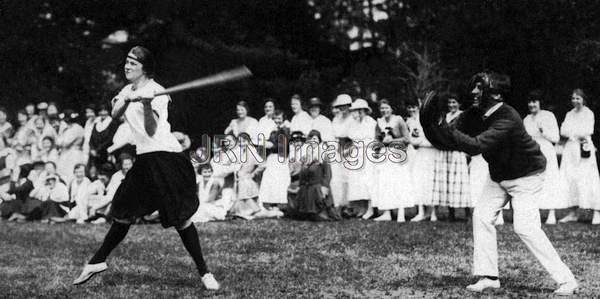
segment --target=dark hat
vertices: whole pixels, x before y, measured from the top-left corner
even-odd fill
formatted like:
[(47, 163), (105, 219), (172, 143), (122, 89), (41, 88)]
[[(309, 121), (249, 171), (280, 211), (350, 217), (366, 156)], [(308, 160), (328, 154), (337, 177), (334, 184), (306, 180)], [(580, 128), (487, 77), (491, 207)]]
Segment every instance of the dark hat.
[(309, 100), (309, 104), (308, 106), (309, 108), (315, 106), (319, 106), (319, 107), (323, 106), (323, 105), (319, 98), (315, 97), (314, 97)]
[(40, 160), (36, 160), (38, 161), (34, 161), (32, 164), (32, 166), (33, 168), (41, 166), (42, 167), (46, 166), (45, 165), (45, 162), (44, 162)]
[(295, 141), (305, 141), (306, 139), (306, 137), (303, 132), (299, 131), (295, 131), (291, 133), (290, 141), (294, 142)]

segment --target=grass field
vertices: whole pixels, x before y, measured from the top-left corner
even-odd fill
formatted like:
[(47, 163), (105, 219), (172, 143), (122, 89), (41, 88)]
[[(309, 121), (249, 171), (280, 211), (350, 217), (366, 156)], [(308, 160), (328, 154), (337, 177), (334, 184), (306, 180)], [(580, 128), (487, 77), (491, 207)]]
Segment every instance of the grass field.
[[(175, 297), (260, 298), (315, 298), (450, 297), (459, 298), (475, 296), (464, 290), (464, 286), (474, 281), (470, 274), (472, 235), (470, 224), (441, 222), (413, 224), (381, 223), (353, 220), (331, 223), (315, 223), (286, 220), (260, 220), (248, 222), (238, 221), (197, 224), (209, 266), (223, 287), (217, 293), (202, 290), (200, 279), (175, 230), (164, 230), (158, 225), (140, 225), (132, 227), (128, 236), (108, 260), (109, 269), (83, 286), (73, 287), (71, 283), (108, 230), (108, 225), (63, 225), (0, 223), (0, 297), (97, 298), (171, 298)], [(504, 297), (548, 297), (556, 285), (528, 252), (508, 223), (499, 229), (500, 267), (503, 289), (487, 294)], [(600, 297), (600, 228), (585, 222), (544, 228), (559, 252), (581, 282), (582, 288), (577, 297)]]

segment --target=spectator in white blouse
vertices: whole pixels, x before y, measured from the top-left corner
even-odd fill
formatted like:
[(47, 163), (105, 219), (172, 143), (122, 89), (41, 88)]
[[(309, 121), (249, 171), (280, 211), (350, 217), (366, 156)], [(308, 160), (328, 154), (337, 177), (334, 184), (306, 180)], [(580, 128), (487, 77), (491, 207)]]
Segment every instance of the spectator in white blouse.
[(311, 119), (311, 130), (317, 130), (321, 135), (323, 142), (334, 141), (333, 130), (331, 120), (321, 114), (321, 110), (323, 105), (320, 99), (315, 97), (309, 100), (309, 112)]
[[(257, 132), (259, 139), (257, 140), (257, 144), (262, 144), (268, 140), (271, 132), (277, 128), (277, 126), (273, 120), (273, 116), (275, 109), (275, 100), (271, 98), (267, 98), (264, 102), (264, 111), (265, 115), (259, 119), (258, 124)], [(263, 138), (262, 140), (259, 138)]]
[(290, 132), (294, 132), (298, 131), (302, 132), (306, 136), (311, 131), (312, 123), (312, 119), (308, 113), (303, 110), (303, 105), (302, 100), (300, 96), (296, 94), (291, 97), (290, 103), (291, 109), (294, 115), (291, 120), (290, 125)]
[(86, 121), (84, 125), (84, 140), (82, 150), (84, 154), (85, 159), (85, 164), (87, 164), (89, 158), (90, 146), (89, 144), (92, 132), (97, 118), (96, 119), (95, 105), (90, 104), (85, 107), (85, 115)]
[(237, 137), (242, 133), (246, 133), (251, 136), (256, 136), (256, 131), (258, 127), (258, 121), (254, 118), (249, 115), (250, 110), (248, 105), (246, 101), (239, 101), (236, 106), (236, 113), (238, 118), (232, 120), (224, 132), (226, 134), (231, 134)]

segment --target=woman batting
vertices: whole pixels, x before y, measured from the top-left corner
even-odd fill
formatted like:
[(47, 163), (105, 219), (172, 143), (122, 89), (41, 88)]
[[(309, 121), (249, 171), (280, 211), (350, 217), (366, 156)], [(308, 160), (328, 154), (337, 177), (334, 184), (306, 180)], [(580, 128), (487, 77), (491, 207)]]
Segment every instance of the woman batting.
[(130, 82), (112, 101), (112, 118), (117, 119), (123, 115), (130, 127), (137, 150), (137, 158), (132, 168), (128, 173), (113, 198), (110, 214), (114, 220), (104, 240), (103, 244), (84, 268), (81, 275), (72, 283), (76, 285), (84, 283), (96, 274), (107, 269), (106, 259), (110, 253), (126, 236), (130, 226), (136, 218), (159, 210), (162, 226), (166, 228), (172, 226), (176, 228), (186, 249), (194, 260), (205, 287), (211, 290), (219, 289), (219, 284), (208, 270), (203, 257), (197, 231), (189, 219), (197, 209), (199, 202), (196, 191), (194, 170), (189, 160), (180, 153), (182, 150), (176, 138), (171, 132), (168, 120), (168, 105), (171, 99), (166, 95), (154, 97), (155, 93), (165, 90), (152, 79), (154, 63), (150, 51), (137, 45), (128, 52), (124, 68), (126, 79)]

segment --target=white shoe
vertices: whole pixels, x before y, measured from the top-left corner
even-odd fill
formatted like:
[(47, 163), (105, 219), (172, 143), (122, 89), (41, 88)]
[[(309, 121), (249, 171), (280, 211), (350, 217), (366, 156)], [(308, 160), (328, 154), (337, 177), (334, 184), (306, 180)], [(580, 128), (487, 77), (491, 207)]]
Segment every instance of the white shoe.
[(477, 283), (466, 286), (467, 290), (475, 292), (482, 292), (486, 289), (496, 289), (500, 288), (500, 281), (498, 280), (493, 280), (486, 278), (481, 278)]
[(556, 225), (557, 223), (556, 217), (548, 217), (545, 223), (547, 225)]
[(438, 220), (437, 216), (434, 214), (432, 214), (430, 220), (432, 222), (437, 222)]
[(596, 225), (600, 224), (600, 211), (594, 211), (593, 218), (591, 223), (592, 225)]
[(560, 223), (577, 222), (578, 220), (577, 216), (573, 214), (569, 214), (558, 221)]
[(384, 212), (383, 214), (378, 217), (377, 217), (372, 220), (377, 221), (390, 221), (392, 220), (391, 215), (389, 212)]
[(207, 290), (217, 290), (220, 288), (220, 284), (217, 282), (212, 273), (207, 273), (201, 278), (202, 282)]
[(554, 294), (560, 296), (569, 296), (575, 294), (577, 290), (578, 286), (577, 282), (574, 281), (570, 282), (564, 283), (559, 286), (559, 288), (554, 291)]
[(362, 217), (362, 219), (367, 220), (373, 216), (374, 214), (372, 207), (371, 209), (370, 207)]
[(101, 263), (95, 264), (86, 264), (84, 267), (82, 272), (78, 278), (73, 281), (73, 285), (77, 285), (82, 284), (86, 282), (96, 274), (100, 273), (106, 270), (108, 265), (104, 262)]
[(102, 218), (99, 218), (90, 222), (93, 224), (103, 224), (107, 222), (106, 219), (101, 217)]
[(426, 219), (424, 215), (422, 214), (418, 214), (409, 221), (414, 222), (418, 222), (422, 221)]

